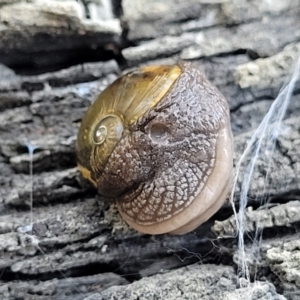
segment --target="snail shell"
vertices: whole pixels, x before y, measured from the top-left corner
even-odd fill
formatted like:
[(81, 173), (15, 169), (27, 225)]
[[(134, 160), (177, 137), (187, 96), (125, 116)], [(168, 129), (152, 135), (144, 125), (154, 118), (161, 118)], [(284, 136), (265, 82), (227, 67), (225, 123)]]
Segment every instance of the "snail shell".
[(126, 74), (118, 79), (103, 91), (90, 107), (84, 117), (78, 134), (77, 147), (78, 166), (84, 176), (97, 188), (99, 194), (116, 199), (117, 207), (124, 220), (132, 227), (141, 232), (152, 234), (170, 233), (181, 234), (191, 231), (211, 217), (225, 201), (231, 182), (233, 163), (232, 137), (228, 104), (226, 100), (217, 89), (209, 82), (201, 71), (190, 63), (181, 63), (173, 66), (148, 66)]

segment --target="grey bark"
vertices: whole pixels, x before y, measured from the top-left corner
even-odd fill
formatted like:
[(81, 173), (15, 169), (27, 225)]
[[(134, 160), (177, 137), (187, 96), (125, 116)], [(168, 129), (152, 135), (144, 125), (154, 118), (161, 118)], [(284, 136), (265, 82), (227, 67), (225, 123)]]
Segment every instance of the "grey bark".
[[(296, 82), (295, 90), (271, 157), (264, 153), (258, 161), (249, 193), (245, 227), (246, 256), (252, 281), (249, 285), (237, 277), (240, 254), (237, 249), (237, 226), (229, 200), (216, 215), (193, 232), (182, 236), (146, 236), (131, 230), (120, 218), (114, 205), (96, 194), (94, 190), (83, 182), (77, 169), (74, 148), (77, 132), (82, 116), (95, 97), (124, 70), (124, 64), (131, 67), (145, 64), (162, 63), (173, 63), (183, 59), (193, 60), (226, 97), (230, 103), (232, 127), (235, 138), (235, 164), (283, 85), (289, 78), (300, 52), (300, 1), (246, 1), (150, 1), (121, 1), (123, 14), (115, 13), (120, 1), (48, 1), (46, 6), (42, 1), (0, 1), (0, 128), (0, 299), (300, 299), (300, 281), (299, 236), (300, 212), (300, 80)], [(83, 62), (89, 59), (83, 56), (82, 64), (51, 72), (45, 70), (68, 65), (67, 51), (91, 51), (99, 47), (99, 62)], [(33, 154), (33, 223), (31, 223), (29, 162), (28, 145), (36, 147)], [(238, 210), (242, 177), (240, 175), (234, 200)], [(257, 231), (263, 232), (260, 248), (252, 239)], [(114, 59), (108, 60), (107, 49), (113, 49)], [(263, 180), (268, 169), (270, 175), (266, 186)], [(249, 161), (249, 157), (240, 169), (242, 175)], [(35, 67), (25, 71), (31, 63)], [(20, 67), (21, 59), (26, 67)], [(52, 37), (44, 40), (43, 35)], [(21, 73), (16, 75), (12, 68)], [(44, 74), (27, 75), (40, 72)]]

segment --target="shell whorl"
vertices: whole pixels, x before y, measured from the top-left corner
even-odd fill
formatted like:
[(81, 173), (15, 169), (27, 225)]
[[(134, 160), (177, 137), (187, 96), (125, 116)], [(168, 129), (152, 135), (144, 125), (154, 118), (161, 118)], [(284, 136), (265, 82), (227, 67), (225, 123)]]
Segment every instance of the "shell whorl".
[[(136, 122), (148, 110), (156, 105), (164, 96), (181, 73), (181, 69), (177, 66), (159, 66), (161, 67), (150, 66), (129, 73), (121, 77), (104, 90), (90, 107), (83, 118), (78, 135), (76, 149), (79, 167), (85, 177), (97, 187), (97, 178), (100, 176), (111, 153), (122, 136), (128, 134), (128, 127)], [(105, 139), (101, 143), (101, 138), (105, 135)], [(106, 127), (110, 125), (110, 130)], [(99, 136), (97, 141), (97, 133)]]

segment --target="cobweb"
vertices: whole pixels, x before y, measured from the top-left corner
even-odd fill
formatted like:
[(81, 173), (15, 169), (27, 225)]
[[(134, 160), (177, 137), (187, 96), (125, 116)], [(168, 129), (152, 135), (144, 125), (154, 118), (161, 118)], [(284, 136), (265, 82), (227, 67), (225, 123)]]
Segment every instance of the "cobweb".
[[(252, 177), (256, 167), (258, 159), (263, 156), (267, 166), (266, 174), (263, 179), (265, 189), (268, 182), (271, 164), (276, 144), (276, 141), (282, 130), (283, 123), (282, 123), (297, 81), (299, 77), (300, 67), (300, 56), (296, 62), (294, 71), (289, 81), (285, 83), (279, 94), (271, 106), (269, 110), (249, 141), (245, 149), (236, 166), (236, 173), (234, 178), (232, 190), (230, 199), (235, 216), (238, 233), (238, 279), (246, 279), (246, 283), (250, 283), (250, 273), (246, 257), (246, 253), (244, 240), (246, 224), (245, 216), (248, 199), (248, 193), (251, 186)], [(238, 179), (241, 181), (241, 187), (239, 195), (239, 211), (236, 210), (234, 201)], [(261, 234), (263, 233), (257, 231), (252, 245), (259, 245), (261, 242)], [(249, 161), (248, 165), (243, 169), (243, 173), (241, 173), (241, 166), (247, 162)], [(264, 202), (267, 197), (260, 201)]]

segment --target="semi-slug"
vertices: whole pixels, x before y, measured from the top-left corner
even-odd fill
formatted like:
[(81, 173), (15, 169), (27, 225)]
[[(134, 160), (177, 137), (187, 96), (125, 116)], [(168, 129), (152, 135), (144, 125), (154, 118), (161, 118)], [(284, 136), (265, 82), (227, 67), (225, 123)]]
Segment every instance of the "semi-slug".
[(115, 200), (120, 214), (127, 223), (138, 231), (150, 234), (170, 233), (181, 234), (191, 231), (207, 220), (219, 209), (226, 199), (231, 184), (233, 161), (232, 136), (228, 103), (222, 94), (208, 81), (203, 72), (191, 63), (179, 63), (178, 65), (148, 66), (130, 72), (119, 78), (104, 90), (89, 108), (84, 117), (79, 130), (76, 148), (79, 168), (84, 176), (95, 186), (100, 194)]

